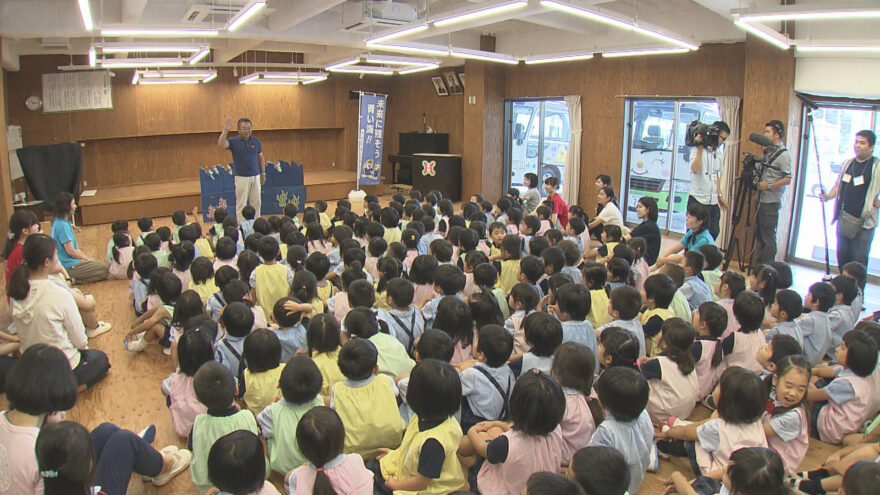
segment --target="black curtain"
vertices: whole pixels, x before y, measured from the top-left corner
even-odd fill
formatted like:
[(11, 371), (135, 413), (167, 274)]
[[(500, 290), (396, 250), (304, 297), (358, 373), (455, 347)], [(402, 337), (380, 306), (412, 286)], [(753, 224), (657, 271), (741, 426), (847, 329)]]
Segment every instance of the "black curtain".
[(31, 192), (36, 200), (44, 201), (44, 209), (52, 211), (56, 195), (60, 192), (67, 191), (78, 197), (78, 186), (82, 172), (82, 153), (81, 146), (77, 143), (64, 142), (60, 144), (27, 146), (17, 150), (18, 157), (24, 177)]

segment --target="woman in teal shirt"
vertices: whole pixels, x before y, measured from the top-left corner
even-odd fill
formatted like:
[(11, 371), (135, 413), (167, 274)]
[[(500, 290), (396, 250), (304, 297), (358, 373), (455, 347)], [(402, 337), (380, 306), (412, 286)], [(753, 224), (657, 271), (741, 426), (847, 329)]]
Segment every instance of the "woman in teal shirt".
[(52, 238), (56, 241), (58, 260), (70, 276), (72, 283), (76, 284), (96, 282), (106, 279), (110, 268), (105, 263), (91, 258), (78, 249), (78, 244), (71, 223), (76, 207), (74, 196), (68, 192), (60, 192), (56, 197), (54, 207), (55, 218), (52, 227)]
[(684, 251), (697, 250), (703, 245), (715, 245), (715, 241), (707, 229), (709, 213), (707, 207), (698, 203), (693, 203), (687, 207), (686, 221), (688, 230), (685, 236), (677, 243), (669, 248), (658, 257), (655, 266), (659, 267), (665, 263), (680, 263), (683, 256), (680, 252)]

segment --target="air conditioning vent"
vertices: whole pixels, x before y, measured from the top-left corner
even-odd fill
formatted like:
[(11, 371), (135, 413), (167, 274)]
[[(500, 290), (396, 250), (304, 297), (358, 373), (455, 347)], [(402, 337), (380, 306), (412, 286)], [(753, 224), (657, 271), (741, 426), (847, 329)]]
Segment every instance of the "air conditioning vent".
[(40, 47), (46, 50), (59, 50), (70, 49), (71, 47), (70, 43), (68, 38), (52, 37), (45, 38), (41, 38)]
[(419, 17), (417, 11), (412, 5), (396, 2), (390, 2), (384, 3), (374, 2), (371, 10), (369, 2), (351, 2), (344, 4), (343, 17), (343, 23), (340, 29), (346, 31), (368, 31), (371, 27), (375, 29), (385, 29), (403, 25), (415, 20)]
[(231, 16), (235, 14), (240, 10), (242, 5), (214, 5), (194, 3), (189, 9), (183, 17), (182, 22), (191, 24), (215, 21), (225, 21)]

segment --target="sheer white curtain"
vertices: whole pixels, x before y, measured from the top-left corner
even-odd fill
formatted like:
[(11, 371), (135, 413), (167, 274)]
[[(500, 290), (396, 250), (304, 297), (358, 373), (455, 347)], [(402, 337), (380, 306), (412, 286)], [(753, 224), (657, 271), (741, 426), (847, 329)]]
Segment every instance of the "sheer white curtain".
[(726, 96), (715, 98), (719, 104), (721, 113), (721, 119), (729, 125), (731, 133), (726, 141), (724, 157), (724, 167), (721, 182), (721, 189), (724, 197), (727, 201), (728, 209), (722, 209), (720, 223), (720, 233), (716, 243), (719, 247), (726, 247), (732, 233), (730, 228), (732, 201), (732, 192), (738, 172), (738, 162), (740, 141), (739, 120), (740, 105), (741, 101), (739, 97)]
[(582, 115), (581, 108), (581, 96), (577, 95), (564, 97), (567, 105), (569, 113), (570, 136), (568, 150), (563, 177), (563, 197), (569, 205), (573, 205), (578, 204), (580, 170), (581, 166)]

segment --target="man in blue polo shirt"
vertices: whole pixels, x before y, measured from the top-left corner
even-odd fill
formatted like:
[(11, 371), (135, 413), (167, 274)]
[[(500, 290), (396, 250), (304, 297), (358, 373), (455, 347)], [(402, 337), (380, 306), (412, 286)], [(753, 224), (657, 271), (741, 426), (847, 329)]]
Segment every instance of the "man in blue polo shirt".
[(236, 213), (239, 224), (243, 223), (242, 209), (249, 203), (256, 211), (256, 217), (260, 217), (261, 203), (261, 186), (265, 181), (266, 161), (262, 152), (261, 142), (251, 134), (252, 130), (252, 122), (247, 118), (240, 118), (237, 124), (238, 136), (231, 138), (227, 137), (228, 132), (233, 129), (233, 122), (230, 117), (225, 120), (224, 128), (218, 140), (218, 146), (231, 151), (233, 157), (236, 195)]

